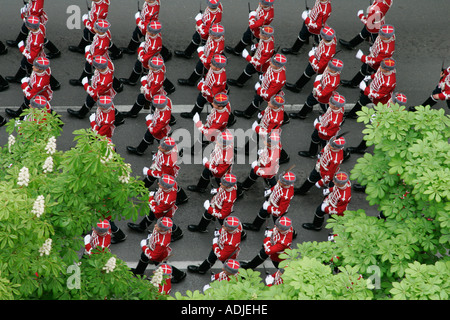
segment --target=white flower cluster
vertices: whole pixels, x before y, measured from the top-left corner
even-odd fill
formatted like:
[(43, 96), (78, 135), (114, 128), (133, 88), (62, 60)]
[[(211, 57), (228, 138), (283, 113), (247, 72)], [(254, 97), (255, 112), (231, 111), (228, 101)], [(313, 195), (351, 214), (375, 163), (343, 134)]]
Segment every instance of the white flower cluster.
[(48, 238), (44, 243), (42, 247), (39, 249), (40, 255), (41, 256), (45, 255), (49, 255), (52, 247), (52, 239)]
[(104, 163), (108, 162), (113, 159), (114, 147), (111, 143), (108, 143), (105, 155), (106, 156), (102, 156), (100, 160), (102, 164), (106, 164)]
[(16, 140), (14, 136), (13, 135), (9, 135), (8, 140), (8, 150), (10, 154), (11, 152), (11, 147), (15, 144)]
[(106, 273), (113, 272), (116, 266), (116, 259), (115, 257), (111, 257), (107, 262), (103, 268), (106, 272)]
[(52, 172), (53, 170), (53, 160), (52, 156), (48, 156), (50, 157), (47, 157), (42, 168), (43, 168), (44, 173)]
[(22, 167), (20, 170), (18, 178), (18, 180), (17, 184), (21, 186), (28, 186), (29, 180), (29, 171), (27, 167)]
[(118, 178), (121, 183), (129, 183), (130, 177), (130, 170), (129, 170), (131, 166), (129, 163), (126, 163), (125, 166), (125, 172), (123, 176), (119, 176), (119, 178)]
[(45, 150), (48, 152), (46, 153), (51, 155), (55, 153), (56, 151), (56, 139), (53, 135), (49, 140), (45, 148)]
[(155, 287), (159, 287), (163, 280), (163, 270), (160, 266), (157, 270), (155, 270), (154, 274), (151, 280), (151, 282)]
[(35, 201), (33, 205), (33, 208), (31, 212), (37, 216), (38, 218), (44, 213), (45, 207), (45, 199), (43, 195), (39, 195)]

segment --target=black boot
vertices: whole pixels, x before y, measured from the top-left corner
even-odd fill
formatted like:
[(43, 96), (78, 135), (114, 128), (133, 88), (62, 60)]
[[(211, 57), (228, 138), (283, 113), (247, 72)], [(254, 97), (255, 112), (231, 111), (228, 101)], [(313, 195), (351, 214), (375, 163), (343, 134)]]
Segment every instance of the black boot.
[(241, 55), (242, 52), (247, 45), (247, 44), (242, 41), (242, 38), (237, 45), (234, 48), (230, 46), (226, 46), (225, 49), (226, 52), (237, 56)]
[(297, 195), (302, 195), (306, 194), (315, 183), (312, 182), (307, 179), (300, 188), (294, 188), (294, 194)]
[(286, 163), (290, 161), (290, 158), (286, 151), (282, 148), (280, 151), (279, 163), (280, 165)]
[(176, 89), (172, 82), (167, 78), (166, 77), (163, 83), (164, 90), (165, 90), (167, 95), (169, 95), (174, 92), (176, 91)]
[(9, 88), (9, 84), (7, 80), (5, 79), (0, 75), (0, 92), (5, 90)]
[(140, 42), (137, 42), (132, 38), (129, 43), (127, 47), (121, 47), (120, 49), (122, 52), (123, 53), (131, 55), (136, 53), (136, 51), (140, 44)]
[(210, 180), (203, 177), (203, 175), (201, 175), (197, 184), (198, 185), (189, 185), (188, 188), (189, 191), (203, 193), (206, 191), (206, 188), (209, 184)]
[(136, 101), (132, 107), (130, 111), (124, 112), (121, 113), (124, 118), (128, 118), (128, 117), (132, 118), (136, 118), (138, 115), (138, 114), (143, 107), (142, 105), (141, 105)]
[(236, 122), (236, 119), (233, 113), (231, 113), (230, 112), (229, 117), (227, 124), (227, 128), (229, 128), (233, 126)]
[(126, 237), (127, 237), (123, 232), (121, 229), (117, 229), (117, 230), (112, 232), (111, 244), (114, 244), (119, 243), (125, 241)]
[(322, 229), (322, 225), (324, 221), (324, 217), (320, 217), (315, 214), (314, 219), (312, 223), (306, 223), (302, 224), (302, 227), (308, 230), (320, 231)]
[(199, 266), (193, 265), (188, 265), (187, 270), (191, 272), (201, 274), (205, 274), (211, 267), (212, 266), (208, 259), (205, 259)]
[(355, 113), (361, 110), (362, 106), (359, 101), (358, 101), (355, 105), (350, 111), (344, 112), (344, 118), (357, 119), (358, 117), (359, 116)]
[(23, 77), (25, 77), (27, 74), (27, 70), (20, 67), (16, 73), (15, 76), (6, 76), (5, 79), (10, 83), (18, 83), (20, 84)]
[(68, 114), (72, 116), (76, 117), (80, 119), (84, 119), (84, 118), (90, 110), (86, 105), (87, 104), (83, 104), (82, 108), (81, 109), (77, 111), (72, 109), (71, 108), (67, 109)]
[(182, 238), (183, 237), (183, 233), (180, 227), (174, 224), (172, 228), (172, 231), (171, 242), (174, 242)]
[(299, 112), (295, 113), (289, 113), (289, 115), (291, 118), (302, 119), (306, 119), (308, 113), (312, 112), (313, 108), (308, 105), (305, 103), (301, 110)]
[(18, 44), (22, 41), (26, 41), (28, 34), (29, 33), (24, 33), (21, 28), (21, 30), (18, 35), (16, 39), (17, 40), (7, 40), (6, 42), (7, 46), (12, 47), (16, 47), (17, 49)]
[(123, 84), (129, 85), (131, 86), (135, 86), (137, 83), (141, 74), (139, 71), (139, 73), (135, 71), (134, 67), (133, 69), (129, 77), (130, 78), (119, 78), (119, 81)]
[(11, 108), (6, 108), (5, 111), (8, 116), (12, 118), (18, 118), (22, 113), (25, 109), (30, 108), (24, 103), (18, 108), (20, 109), (15, 110), (9, 109)]
[(144, 232), (148, 229), (146, 228), (151, 225), (153, 221), (149, 216), (150, 215), (148, 215), (144, 217), (139, 224), (129, 222), (128, 224), (127, 222), (127, 226), (131, 229), (138, 232)]
[(148, 263), (144, 262), (140, 259), (136, 268), (132, 268), (131, 270), (134, 275), (138, 275), (143, 276), (146, 269), (148, 265)]
[(201, 233), (207, 232), (207, 229), (206, 229), (211, 221), (212, 220), (208, 218), (203, 214), (198, 225), (188, 225), (188, 230), (192, 232), (203, 232)]
[(195, 114), (196, 113), (201, 113), (203, 108), (199, 107), (196, 102), (193, 108), (190, 112), (183, 112), (179, 115), (183, 118), (192, 119), (192, 118)]
[(195, 70), (191, 73), (191, 74), (189, 78), (187, 79), (178, 79), (178, 84), (185, 86), (194, 86), (196, 85), (198, 80), (199, 80), (201, 76), (197, 74)]
[(258, 110), (259, 112), (259, 108), (254, 105), (253, 102), (243, 111), (239, 110), (234, 110), (233, 113), (236, 117), (243, 117), (247, 119), (250, 119)]
[(250, 262), (241, 262), (240, 264), (241, 268), (246, 269), (254, 269), (264, 262), (267, 259), (263, 259), (258, 253)]
[(195, 42), (191, 41), (188, 46), (184, 51), (177, 50), (176, 49), (175, 54), (177, 57), (181, 57), (187, 59), (191, 59), (192, 57), (193, 52), (197, 49), (199, 45), (194, 43)]
[(243, 223), (242, 225), (245, 230), (258, 231), (259, 231), (262, 225), (266, 220), (266, 219), (260, 217), (259, 214), (258, 214), (252, 223)]
[(295, 84), (287, 83), (285, 85), (288, 90), (295, 93), (300, 93), (300, 92), (304, 86), (305, 85), (309, 82), (310, 78), (303, 73), (301, 77), (297, 80)]
[(433, 106), (438, 102), (436, 101), (430, 96), (430, 97), (420, 105), (424, 106), (428, 106), (428, 104), (431, 108)]
[(352, 40), (348, 41), (342, 40), (344, 39), (339, 39), (339, 43), (345, 48), (351, 50), (352, 50), (357, 46), (364, 41), (364, 37), (363, 39), (359, 33), (357, 36), (355, 36)]
[(349, 153), (364, 154), (366, 149), (367, 149), (366, 141), (364, 140), (362, 140), (360, 144), (356, 147), (348, 147), (347, 149)]
[(113, 89), (118, 93), (122, 92), (124, 87), (123, 84), (118, 78), (114, 77), (113, 80)]
[(172, 264), (172, 276), (171, 283), (175, 284), (181, 282), (186, 276), (186, 272), (180, 270), (174, 266)]
[(250, 174), (244, 181), (242, 184), (238, 184), (237, 191), (237, 198), (239, 198), (243, 196), (244, 192), (248, 190), (253, 186), (256, 181), (256, 180), (251, 179)]
[(83, 68), (83, 71), (81, 75), (78, 79), (70, 79), (69, 81), (70, 85), (75, 86), (79, 86), (83, 87), (82, 80), (82, 79), (86, 77), (90, 77), (92, 75), (88, 74)]
[(118, 126), (124, 124), (125, 121), (123, 116), (122, 113), (120, 113), (116, 108), (115, 111), (115, 123), (114, 121), (115, 126)]
[(319, 143), (314, 143), (316, 142), (311, 141), (310, 146), (308, 151), (300, 151), (298, 154), (303, 157), (315, 158), (317, 154), (319, 146)]
[(127, 151), (130, 153), (135, 154), (141, 156), (142, 156), (147, 148), (148, 148), (149, 144), (148, 142), (147, 142), (143, 139), (138, 146), (138, 147), (127, 146)]
[(343, 85), (341, 86), (353, 88), (358, 88), (361, 81), (363, 81), (365, 76), (360, 71), (350, 80), (341, 80), (341, 82), (339, 82)]
[(123, 54), (121, 50), (113, 43), (111, 43), (111, 44), (108, 50), (109, 50), (110, 54), (109, 57), (110, 55), (111, 60), (115, 60), (119, 59), (123, 57)]
[(0, 127), (4, 126), (7, 122), (7, 120), (1, 116), (0, 117)]
[(69, 46), (68, 50), (72, 52), (84, 54), (85, 52), (85, 47), (90, 44), (90, 41), (86, 40), (83, 36), (79, 44), (76, 46)]
[(284, 54), (290, 54), (297, 55), (302, 47), (304, 43), (301, 39), (297, 37), (297, 38), (294, 44), (291, 48), (282, 48), (281, 52)]
[(56, 47), (52, 41), (47, 40), (45, 44), (44, 43), (45, 48), (49, 50), (49, 53), (46, 54), (47, 58), (50, 59), (54, 59), (60, 57), (61, 53), (59, 49)]
[(183, 204), (187, 202), (189, 198), (188, 197), (184, 190), (184, 189), (179, 186), (178, 185), (177, 193), (176, 204), (177, 206)]
[(55, 91), (59, 90), (61, 86), (60, 84), (53, 75), (51, 75), (50, 80), (50, 86), (53, 91)]
[(244, 70), (238, 78), (239, 79), (228, 79), (227, 82), (228, 85), (235, 86), (242, 88), (248, 79), (249, 80), (251, 77), (251, 75), (248, 75)]
[(163, 45), (162, 44), (162, 48), (160, 52), (160, 53), (163, 58), (164, 62), (165, 62), (169, 61), (172, 57), (172, 53), (168, 48)]

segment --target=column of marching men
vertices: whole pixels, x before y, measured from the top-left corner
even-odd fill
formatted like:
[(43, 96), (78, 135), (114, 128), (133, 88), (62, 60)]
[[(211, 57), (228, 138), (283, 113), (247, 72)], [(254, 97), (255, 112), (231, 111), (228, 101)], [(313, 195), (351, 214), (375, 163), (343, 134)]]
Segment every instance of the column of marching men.
[[(355, 50), (363, 41), (370, 41), (369, 53), (358, 50), (355, 56), (362, 64), (359, 72), (350, 80), (340, 79), (344, 64), (337, 56), (337, 31), (326, 22), (332, 14), (332, 0), (316, 0), (313, 7), (304, 11), (298, 36), (291, 47), (275, 50), (275, 0), (260, 0), (256, 8), (249, 10), (247, 25), (240, 41), (234, 46), (225, 46), (225, 28), (222, 23), (223, 7), (219, 0), (205, 0), (207, 6), (195, 16), (195, 31), (185, 50), (174, 50), (175, 58), (197, 60), (191, 75), (177, 80), (178, 85), (194, 87), (199, 93), (191, 111), (179, 114), (184, 118), (191, 119), (199, 135), (189, 151), (193, 156), (212, 143), (212, 153), (202, 159), (203, 170), (196, 184), (187, 186), (190, 192), (206, 194), (212, 178), (217, 187), (211, 189), (211, 196), (204, 201), (204, 211), (196, 225), (186, 227), (191, 232), (206, 232), (210, 221), (217, 220), (223, 228), (215, 231), (211, 249), (201, 264), (188, 266), (188, 271), (204, 275), (219, 259), (223, 266), (222, 272), (213, 276), (212, 280), (227, 280), (241, 268), (255, 268), (269, 258), (278, 271), (268, 277), (268, 285), (282, 283), (283, 269), (278, 268), (281, 253), (290, 248), (296, 236), (291, 217), (287, 215), (293, 197), (305, 195), (313, 186), (322, 189), (324, 200), (318, 205), (311, 222), (301, 225), (306, 230), (321, 231), (326, 216), (343, 215), (351, 198), (351, 185), (348, 173), (341, 170), (340, 165), (353, 153), (364, 153), (367, 147), (364, 140), (356, 147), (346, 147), (346, 140), (341, 130), (344, 119), (357, 119), (356, 113), (363, 106), (374, 103), (407, 105), (407, 97), (402, 93), (396, 92), (395, 27), (385, 22), (385, 17), (392, 4), (392, 0), (376, 0), (365, 10), (356, 12), (363, 25), (362, 29), (351, 41), (339, 40), (342, 50)], [(148, 237), (141, 241), (142, 253), (137, 266), (131, 270), (136, 275), (143, 275), (149, 263), (160, 267), (170, 278), (159, 290), (169, 293), (172, 284), (184, 279), (187, 274), (169, 263), (172, 249), (169, 244), (183, 237), (183, 230), (173, 221), (178, 206), (189, 201), (186, 192), (176, 181), (180, 170), (178, 158), (185, 155), (171, 136), (176, 120), (172, 113), (172, 101), (168, 96), (175, 91), (175, 85), (166, 77), (166, 62), (172, 58), (172, 52), (164, 46), (161, 34), (163, 23), (159, 20), (160, 0), (145, 0), (141, 9), (135, 15), (135, 25), (128, 46), (119, 48), (113, 43), (108, 18), (110, 0), (92, 0), (88, 13), (82, 16), (84, 28), (80, 43), (69, 47), (70, 51), (83, 54), (84, 59), (80, 77), (70, 80), (70, 85), (83, 87), (87, 97), (79, 110), (67, 109), (70, 116), (85, 119), (95, 105), (97, 110), (88, 117), (93, 131), (112, 140), (116, 126), (123, 124), (127, 117), (136, 117), (143, 108), (151, 110), (146, 119), (147, 130), (137, 146), (127, 146), (127, 152), (140, 156), (156, 141), (158, 145), (149, 167), (144, 167), (142, 173), (145, 187), (149, 189), (156, 181), (158, 189), (149, 193), (149, 213), (137, 223), (127, 223), (130, 229), (144, 234), (153, 225)], [(0, 90), (8, 89), (10, 83), (19, 83), (23, 89), (24, 101), (18, 110), (5, 109), (10, 118), (22, 118), (22, 111), (27, 108), (44, 108), (50, 113), (53, 91), (60, 89), (60, 83), (51, 75), (50, 60), (60, 57), (61, 51), (47, 38), (45, 26), (47, 19), (43, 0), (30, 0), (20, 11), (23, 24), (16, 40), (7, 40), (7, 46), (20, 49), (23, 57), (16, 75), (0, 79)], [(320, 116), (313, 120), (312, 132), (308, 150), (297, 152), (301, 156), (317, 160), (307, 179), (300, 184), (292, 168), (282, 171), (280, 165), (289, 162), (290, 158), (282, 144), (282, 127), (290, 122), (306, 120), (316, 104), (320, 106)], [(92, 248), (99, 246), (109, 250), (109, 245), (126, 240), (126, 235), (106, 216), (85, 239), (87, 256), (92, 253)], [(236, 204), (260, 177), (266, 186), (261, 207), (252, 222), (243, 222), (234, 213)], [(258, 233), (272, 216), (273, 228), (266, 228), (262, 249), (248, 262), (237, 260), (241, 245), (247, 236), (246, 230)], [(254, 75), (254, 96), (245, 110), (232, 109), (228, 87), (244, 88)], [(283, 88), (298, 94), (309, 81), (313, 81), (313, 88), (299, 112), (287, 114), (284, 109), (286, 103)], [(114, 97), (123, 90), (124, 85), (141, 85), (140, 92), (129, 112), (119, 112), (114, 105)], [(236, 118), (255, 119), (252, 125), (253, 134), (242, 148), (234, 145), (235, 138), (229, 128), (237, 122)], [(300, 55), (306, 45), (308, 65), (295, 82), (287, 82), (286, 71), (289, 55)], [(257, 152), (257, 159), (250, 166), (248, 174), (241, 183), (233, 171), (235, 155), (239, 150), (247, 154)], [(425, 103), (431, 105), (450, 98), (450, 67), (441, 72), (441, 81)], [(125, 54), (136, 55), (136, 61), (128, 78), (117, 78), (113, 60), (120, 59)], [(236, 79), (227, 78), (226, 69), (229, 62), (225, 53), (242, 57), (248, 63)], [(340, 85), (361, 90), (360, 96), (351, 110), (344, 112), (347, 99), (337, 91)], [(199, 118), (205, 105), (213, 106), (203, 123)], [(0, 53), (5, 55), (9, 49), (1, 42)], [(354, 185), (355, 190), (364, 190), (362, 186)], [(7, 122), (0, 116), (0, 126)]]

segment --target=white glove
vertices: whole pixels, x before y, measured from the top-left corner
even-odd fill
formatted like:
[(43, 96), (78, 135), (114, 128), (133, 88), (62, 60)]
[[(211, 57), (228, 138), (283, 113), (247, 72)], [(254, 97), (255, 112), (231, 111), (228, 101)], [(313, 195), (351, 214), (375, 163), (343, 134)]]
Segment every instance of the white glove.
[(360, 60), (363, 55), (363, 54), (362, 50), (359, 49), (356, 55), (356, 58)]
[(215, 230), (214, 233), (214, 237), (219, 237), (220, 235), (220, 230)]
[(265, 75), (261, 74), (259, 76), (259, 81), (261, 81), (262, 82), (264, 78), (264, 76)]
[(20, 10), (21, 14), (25, 13), (27, 10), (27, 5), (23, 6)]
[(84, 239), (84, 244), (86, 245), (90, 243), (91, 239), (91, 235), (89, 234), (85, 236)]
[(145, 94), (145, 88), (146, 87), (142, 86), (140, 88), (140, 93)]
[(86, 77), (85, 76), (82, 80), (82, 84), (84, 85), (88, 83), (88, 78)]
[(257, 164), (257, 160), (256, 160), (252, 162), (251, 167), (253, 170), (255, 168)]
[(268, 275), (265, 279), (266, 285), (269, 285), (273, 284), (274, 280), (274, 277), (272, 275)]
[(365, 81), (361, 81), (359, 85), (359, 88), (363, 91), (366, 89), (367, 85)]
[(313, 125), (315, 127), (318, 122), (319, 124), (319, 119), (316, 118)]
[(82, 19), (83, 23), (89, 19), (89, 15), (88, 14), (84, 14), (82, 17)]
[(91, 47), (91, 45), (87, 45), (86, 47), (85, 45), (85, 53), (89, 52)]
[(258, 122), (257, 121), (254, 121), (253, 125), (252, 123), (252, 129), (254, 132), (257, 126), (258, 126)]
[(206, 200), (203, 205), (206, 211), (207, 210), (208, 210), (210, 206), (210, 201), (208, 200)]
[(315, 79), (315, 81), (320, 81), (322, 79), (323, 75), (321, 74), (319, 75), (317, 75)]
[(218, 238), (213, 238), (213, 244), (217, 244), (218, 242)]
[(272, 192), (272, 190), (270, 189), (268, 189), (264, 191), (264, 197), (268, 197)]
[(301, 16), (303, 20), (307, 20), (306, 19), (308, 16), (310, 11), (308, 10), (306, 10), (302, 12), (302, 16)]
[(134, 17), (136, 18), (134, 19), (138, 19), (140, 16), (140, 12), (136, 12)]
[(142, 173), (143, 171), (143, 175), (146, 176), (147, 176), (147, 173), (149, 169), (148, 167), (144, 167)]
[(208, 162), (208, 158), (206, 157), (204, 157), (202, 161), (203, 165), (204, 165)]
[(27, 83), (28, 82), (30, 78), (28, 77), (23, 77), (21, 80), (22, 85), (23, 83)]
[(142, 43), (138, 46), (141, 48), (144, 48), (145, 46), (145, 42), (140, 42)]
[(365, 76), (363, 80), (363, 81), (367, 82), (367, 81), (371, 80), (371, 76)]
[(91, 114), (89, 118), (90, 122), (96, 121), (95, 120), (95, 116), (97, 116), (93, 113), (94, 114)]
[(151, 191), (150, 193), (149, 191), (149, 197), (153, 197), (155, 193), (155, 191)]
[(204, 46), (199, 46), (197, 49), (198, 54), (199, 52), (203, 52), (204, 50)]
[(273, 233), (273, 231), (269, 230), (265, 230), (265, 234), (264, 232), (265, 237), (271, 237)]
[(256, 91), (261, 87), (261, 85), (258, 81), (255, 85), (255, 87), (254, 87)]
[(200, 121), (200, 117), (198, 113), (196, 113), (193, 117), (193, 122), (196, 123), (199, 121)]
[(313, 56), (315, 51), (314, 48), (310, 50), (308, 54), (309, 57)]
[(264, 116), (260, 113), (259, 112), (257, 116), (258, 118), (259, 119), (260, 119)]
[(145, 119), (147, 120), (145, 121), (151, 121), (153, 118), (153, 113), (152, 115), (151, 113), (147, 115)]
[(24, 46), (24, 41), (23, 40), (18, 43), (18, 48), (20, 48)]
[(267, 210), (268, 206), (269, 206), (269, 202), (267, 201), (266, 200), (263, 204), (263, 209), (266, 210)]
[(246, 59), (249, 55), (249, 51), (248, 53), (247, 49), (245, 49), (241, 52), (243, 53), (241, 54), (244, 59)]
[(198, 21), (202, 19), (202, 13), (198, 13), (195, 17), (195, 21)]
[(364, 15), (364, 11), (363, 10), (359, 10), (357, 13), (358, 18), (360, 15)]
[(325, 211), (325, 210), (328, 205), (326, 202), (323, 202), (321, 206), (321, 210), (324, 211)]
[(326, 196), (330, 193), (329, 188), (327, 188), (323, 190), (323, 196)]
[(320, 189), (321, 187), (319, 184), (319, 182), (317, 182), (316, 181), (315, 186)]
[(217, 189), (216, 188), (212, 188), (210, 192), (212, 195), (216, 194), (217, 193)]
[(255, 51), (256, 50), (256, 46), (257, 45), (253, 44), (251, 46), (251, 51)]
[(147, 242), (147, 239), (143, 239), (142, 241), (141, 239), (140, 245), (141, 247), (146, 246)]
[(249, 14), (249, 19), (252, 17), (257, 15), (256, 11), (251, 11)]

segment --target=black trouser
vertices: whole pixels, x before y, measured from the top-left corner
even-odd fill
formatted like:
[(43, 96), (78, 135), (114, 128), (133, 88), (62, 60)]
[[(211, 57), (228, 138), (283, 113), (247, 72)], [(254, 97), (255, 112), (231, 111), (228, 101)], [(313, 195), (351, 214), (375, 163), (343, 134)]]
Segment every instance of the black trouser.
[(323, 112), (327, 112), (326, 111), (328, 108), (328, 104), (321, 103), (316, 99), (312, 93), (310, 93), (310, 94), (307, 98), (306, 105), (310, 107), (311, 108), (315, 105), (319, 103), (320, 106)]
[(298, 38), (303, 42), (307, 42), (309, 38), (309, 37), (313, 36), (315, 42), (318, 44), (320, 41), (319, 35), (314, 34), (310, 33), (304, 21), (301, 29), (298, 35)]
[(248, 27), (246, 31), (243, 33), (242, 38), (242, 42), (243, 42), (247, 45), (251, 45), (253, 41), (253, 40), (257, 39), (254, 35), (250, 28)]
[(371, 33), (367, 30), (366, 26), (364, 26), (360, 33), (361, 38), (366, 39), (371, 37), (372, 43), (375, 42), (376, 38), (378, 37), (378, 33)]

